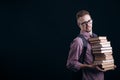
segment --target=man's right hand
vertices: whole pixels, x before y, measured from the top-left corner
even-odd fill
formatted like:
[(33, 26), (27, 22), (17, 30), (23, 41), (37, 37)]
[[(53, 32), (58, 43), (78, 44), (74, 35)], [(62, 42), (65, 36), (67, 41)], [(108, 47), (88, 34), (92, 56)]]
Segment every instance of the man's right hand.
[[(101, 66), (96, 64), (97, 65), (93, 64), (90, 64), (92, 65), (88, 65), (88, 68), (94, 69), (104, 72), (106, 72), (106, 70), (105, 70), (99, 67)], [(116, 68), (116, 65), (114, 65), (113, 70)]]
[(105, 72), (107, 71), (102, 69), (98, 66), (100, 65), (90, 64), (92, 65), (88, 65), (88, 68), (94, 69), (104, 72)]

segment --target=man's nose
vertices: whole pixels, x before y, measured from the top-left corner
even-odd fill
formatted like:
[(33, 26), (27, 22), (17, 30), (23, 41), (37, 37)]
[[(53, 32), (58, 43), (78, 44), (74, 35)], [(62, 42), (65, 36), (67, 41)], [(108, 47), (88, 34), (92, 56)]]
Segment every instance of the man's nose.
[(88, 22), (87, 24), (86, 22), (86, 26), (89, 26)]

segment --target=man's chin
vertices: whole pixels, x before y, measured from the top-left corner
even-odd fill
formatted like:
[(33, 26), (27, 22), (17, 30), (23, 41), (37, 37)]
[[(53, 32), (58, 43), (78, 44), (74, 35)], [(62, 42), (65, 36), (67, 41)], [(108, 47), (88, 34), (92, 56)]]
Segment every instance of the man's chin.
[(86, 32), (91, 32), (91, 30), (86, 30)]

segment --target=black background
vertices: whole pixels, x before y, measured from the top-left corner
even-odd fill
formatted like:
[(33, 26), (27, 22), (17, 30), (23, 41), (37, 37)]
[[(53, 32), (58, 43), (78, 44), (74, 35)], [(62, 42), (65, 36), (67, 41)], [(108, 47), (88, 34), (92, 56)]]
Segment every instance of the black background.
[(86, 10), (90, 11), (91, 14), (93, 19), (93, 31), (99, 35), (107, 36), (108, 40), (111, 41), (111, 45), (113, 48), (113, 54), (115, 62), (117, 66), (116, 70), (112, 71), (107, 71), (105, 74), (105, 80), (114, 80), (112, 79), (119, 80), (120, 78), (120, 44), (119, 38), (120, 40), (119, 21), (120, 18), (119, 13), (120, 15), (119, 2), (116, 0), (42, 0), (4, 0), (2, 1), (0, 0), (0, 79), (3, 80), (70, 80), (71, 76), (70, 72), (66, 69), (66, 62), (68, 54), (70, 42), (74, 39), (79, 32), (79, 29), (76, 24), (76, 20), (75, 16), (76, 12), (82, 9), (86, 9)]

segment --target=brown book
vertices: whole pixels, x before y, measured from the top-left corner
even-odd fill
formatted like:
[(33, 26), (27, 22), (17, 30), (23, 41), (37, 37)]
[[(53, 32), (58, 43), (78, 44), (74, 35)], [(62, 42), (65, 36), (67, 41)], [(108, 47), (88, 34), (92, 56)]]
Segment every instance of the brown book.
[(110, 54), (114, 54), (111, 52), (104, 52), (102, 53), (93, 53), (93, 55), (102, 54), (106, 54), (104, 55)]
[(112, 62), (111, 64), (105, 65), (99, 65), (99, 67), (104, 68), (114, 67), (115, 66)]
[(92, 44), (104, 42), (107, 42), (107, 40), (105, 39), (101, 39), (103, 40), (99, 40), (89, 41), (91, 45)]
[(96, 43), (92, 43), (91, 46), (103, 45), (111, 44), (110, 43), (110, 41), (106, 41), (108, 42), (102, 42)]
[(114, 64), (114, 60), (113, 63), (111, 60), (111, 63), (109, 62), (110, 63), (106, 62), (99, 64), (101, 65), (105, 65)]
[(110, 59), (112, 60), (102, 60), (94, 61), (94, 64), (98, 65), (105, 64), (109, 64), (114, 63), (114, 59)]
[(94, 55), (96, 61), (101, 60), (108, 60), (113, 59), (113, 56), (110, 54), (103, 54), (99, 55)]
[(109, 57), (100, 57), (102, 58), (98, 57), (95, 57), (96, 62), (98, 60), (108, 60), (113, 59), (113, 56)]
[(101, 44), (92, 46), (91, 45), (92, 49), (97, 48), (109, 47), (111, 47), (111, 45), (109, 44)]
[(112, 53), (98, 53), (96, 54), (92, 54), (96, 57), (105, 57), (112, 56)]
[(104, 68), (102, 69), (107, 71), (110, 70), (114, 70), (116, 68), (113, 66), (111, 67)]
[(94, 49), (93, 54), (104, 53), (112, 53), (112, 50), (95, 50)]
[(89, 41), (103, 40), (106, 39), (107, 41), (107, 37), (105, 36), (98, 36), (100, 37), (90, 38), (89, 37)]
[(97, 51), (106, 50), (112, 50), (112, 47), (103, 47), (99, 48), (95, 48), (91, 50), (93, 51)]
[(114, 62), (110, 62), (112, 63), (105, 63), (99, 64), (103, 66), (114, 64)]

